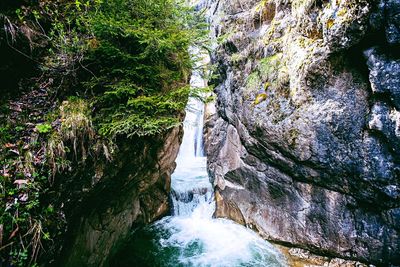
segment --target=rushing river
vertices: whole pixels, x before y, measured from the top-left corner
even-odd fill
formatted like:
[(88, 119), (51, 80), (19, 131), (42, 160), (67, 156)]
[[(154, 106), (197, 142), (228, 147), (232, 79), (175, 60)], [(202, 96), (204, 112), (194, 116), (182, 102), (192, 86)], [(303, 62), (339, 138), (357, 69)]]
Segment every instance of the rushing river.
[[(113, 259), (112, 266), (125, 267), (153, 267), (207, 266), (218, 267), (227, 266), (231, 267), (240, 266), (263, 267), (267, 266), (274, 267), (286, 266), (285, 259), (272, 245), (265, 241), (252, 231), (229, 220), (212, 218), (215, 208), (213, 192), (206, 169), (206, 158), (203, 151), (203, 120), (204, 104), (195, 99), (190, 99), (186, 111), (186, 117), (184, 123), (184, 137), (177, 160), (177, 167), (172, 177), (172, 190), (171, 195), (172, 215), (133, 233), (131, 240)], [(195, 72), (191, 81), (192, 86), (204, 86), (204, 80)]]

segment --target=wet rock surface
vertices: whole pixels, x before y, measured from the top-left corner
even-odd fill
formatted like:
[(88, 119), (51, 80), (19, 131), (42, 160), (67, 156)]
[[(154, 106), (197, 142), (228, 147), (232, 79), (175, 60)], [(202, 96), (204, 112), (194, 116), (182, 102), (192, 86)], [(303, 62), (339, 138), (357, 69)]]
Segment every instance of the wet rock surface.
[(218, 65), (219, 75), (216, 79), (216, 113), (208, 116), (206, 134), (209, 171), (218, 196), (216, 216), (230, 218), (254, 228), (267, 239), (312, 251), (318, 254), (340, 257), (380, 265), (400, 265), (400, 161), (399, 144), (400, 123), (399, 114), (400, 80), (398, 46), (398, 1), (245, 1), (209, 0), (202, 5), (208, 7), (215, 43), (213, 62)]
[(305, 250), (297, 248), (287, 248), (282, 246), (276, 245), (286, 256), (288, 260), (288, 264), (293, 267), (315, 267), (319, 266), (334, 267), (376, 267), (373, 265), (367, 265), (356, 261), (346, 260), (338, 258), (332, 258), (321, 256), (315, 255)]

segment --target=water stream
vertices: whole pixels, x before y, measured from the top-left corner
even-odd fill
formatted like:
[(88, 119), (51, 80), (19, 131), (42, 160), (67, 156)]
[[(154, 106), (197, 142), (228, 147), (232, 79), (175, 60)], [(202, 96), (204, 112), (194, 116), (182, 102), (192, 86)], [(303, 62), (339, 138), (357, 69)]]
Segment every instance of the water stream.
[[(272, 245), (265, 241), (252, 231), (229, 220), (212, 218), (215, 208), (215, 203), (213, 197), (213, 190), (206, 169), (206, 158), (203, 151), (203, 116), (204, 104), (195, 99), (190, 99), (186, 110), (187, 114), (184, 123), (184, 137), (177, 160), (177, 167), (172, 177), (172, 190), (171, 194), (172, 206), (172, 216), (167, 217), (149, 226), (135, 232), (130, 241), (118, 254), (113, 261), (112, 266), (164, 267), (197, 266), (230, 266), (275, 267), (286, 266), (285, 259)], [(195, 72), (191, 81), (191, 86), (204, 86), (204, 81), (199, 74)]]

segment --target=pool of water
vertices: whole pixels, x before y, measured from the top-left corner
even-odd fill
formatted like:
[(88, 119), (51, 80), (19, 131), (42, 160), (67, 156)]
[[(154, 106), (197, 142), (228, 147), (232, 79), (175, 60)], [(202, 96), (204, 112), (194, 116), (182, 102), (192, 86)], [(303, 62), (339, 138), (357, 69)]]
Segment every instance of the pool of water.
[(213, 218), (215, 207), (213, 192), (206, 170), (206, 159), (202, 157), (185, 157), (177, 160), (178, 166), (172, 177), (172, 187), (171, 200), (173, 215), (165, 218), (151, 225), (138, 229), (132, 233), (128, 241), (121, 249), (111, 262), (111, 266), (130, 267), (136, 266), (141, 267), (209, 267), (232, 267), (239, 266), (266, 267), (264, 266), (275, 267), (287, 266), (284, 256), (274, 247), (251, 230), (230, 220)]
[(138, 230), (132, 234), (131, 239), (117, 255), (112, 262), (112, 266), (130, 267), (135, 266), (149, 267), (154, 266), (166, 267), (213, 266), (225, 267), (242, 266), (263, 267), (267, 266), (274, 267), (286, 266), (285, 258), (270, 244), (262, 239), (252, 231), (231, 221), (223, 219), (215, 219), (211, 217), (214, 207), (214, 203), (204, 203), (197, 207), (190, 216), (173, 216), (165, 218), (150, 226)]

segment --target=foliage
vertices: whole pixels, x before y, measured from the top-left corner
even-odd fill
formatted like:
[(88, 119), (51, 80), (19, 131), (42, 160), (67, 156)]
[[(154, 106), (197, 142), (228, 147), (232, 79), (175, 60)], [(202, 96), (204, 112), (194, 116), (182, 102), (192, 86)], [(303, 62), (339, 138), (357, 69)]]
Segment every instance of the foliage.
[[(206, 37), (204, 20), (177, 0), (114, 0), (110, 1), (92, 0), (83, 1), (67, 0), (40, 1), (30, 1), (24, 6), (14, 6), (14, 15), (21, 25), (34, 28), (34, 32), (39, 32), (47, 45), (45, 57), (40, 63), (42, 75), (54, 84), (54, 96), (62, 99), (61, 109), (35, 121), (25, 121), (35, 127), (35, 131), (26, 130), (24, 125), (11, 125), (1, 122), (0, 129), (0, 162), (4, 169), (0, 174), (0, 192), (2, 199), (0, 206), (0, 236), (3, 236), (2, 261), (7, 260), (14, 266), (34, 265), (42, 253), (62, 231), (64, 218), (60, 219), (61, 211), (55, 210), (53, 195), (54, 174), (70, 168), (72, 160), (84, 159), (101, 150), (109, 161), (112, 146), (108, 145), (108, 140), (117, 136), (136, 137), (158, 134), (180, 124), (189, 94), (206, 100), (207, 96), (189, 87), (188, 83), (193, 65), (189, 52), (189, 46), (204, 46)], [(32, 134), (29, 145), (17, 139), (27, 133)]]
[(106, 139), (97, 138), (96, 133), (93, 126), (91, 114), (88, 101), (77, 97), (70, 97), (67, 101), (63, 101), (59, 109), (59, 120), (61, 123), (48, 139), (46, 148), (47, 152), (47, 157), (52, 176), (50, 180), (52, 183), (56, 174), (64, 171), (72, 166), (73, 160), (76, 163), (84, 163), (86, 159), (90, 156), (97, 159), (100, 154), (104, 155), (105, 159), (110, 161), (114, 150), (113, 143)]
[(39, 133), (44, 134), (48, 133), (52, 130), (52, 126), (48, 123), (44, 123), (42, 124), (38, 124), (36, 127), (36, 129)]
[(110, 117), (110, 121), (106, 121), (101, 124), (100, 133), (107, 136), (125, 135), (129, 137), (136, 136), (152, 135), (157, 134), (167, 129), (173, 128), (180, 124), (181, 120), (176, 114), (184, 109), (189, 93), (189, 87), (184, 87), (178, 90), (165, 94), (156, 94), (148, 96), (141, 96), (129, 99), (126, 106), (122, 105), (112, 113), (112, 117)]
[[(44, 185), (48, 182), (47, 177), (33, 171), (31, 179), (26, 179), (22, 171), (27, 169), (18, 169), (18, 164), (15, 169), (10, 168), (7, 172), (0, 175), (0, 184), (1, 196), (4, 201), (1, 201), (0, 207), (3, 212), (0, 215), (0, 225), (2, 225), (3, 240), (5, 245), (1, 252), (8, 251), (12, 266), (28, 266), (33, 264), (37, 259), (41, 249), (51, 241), (49, 230), (58, 231), (54, 228), (54, 222), (58, 220), (58, 216), (52, 208), (51, 204), (48, 204), (40, 198), (49, 190)], [(13, 166), (15, 160), (11, 159), (1, 159), (2, 166)], [(25, 154), (24, 161), (25, 165), (29, 164), (29, 156)], [(16, 180), (11, 179), (12, 172), (16, 176)]]
[[(0, 211), (0, 225), (1, 261), (12, 266), (34, 266), (41, 252), (43, 247), (48, 247), (52, 240), (57, 234), (62, 223), (58, 213), (52, 210), (52, 205), (45, 196), (49, 192), (48, 173), (46, 166), (42, 164), (45, 160), (44, 151), (41, 144), (46, 135), (38, 133), (48, 133), (53, 129), (49, 123), (36, 123), (43, 120), (36, 108), (25, 105), (24, 111), (20, 108), (19, 103), (14, 102), (3, 114), (5, 115), (0, 121), (1, 138), (0, 143)], [(28, 112), (29, 107), (33, 109), (32, 113)]]
[(8, 142), (8, 141), (11, 137), (10, 130), (10, 126), (8, 124), (4, 124), (0, 126), (0, 145), (2, 145)]
[[(76, 1), (67, 2), (59, 11), (51, 9), (51, 2), (45, 4), (42, 13), (52, 21), (49, 37), (51, 41), (50, 53), (45, 67), (54, 72), (63, 72), (68, 78), (63, 78), (63, 81), (75, 81), (79, 76), (79, 81), (65, 86), (71, 95), (71, 87), (75, 88), (75, 93), (92, 92), (94, 96), (91, 100), (95, 109), (94, 119), (95, 125), (100, 127), (99, 132), (113, 138), (115, 134), (140, 135), (150, 135), (169, 129), (177, 124), (179, 112), (176, 108), (168, 105), (170, 91), (184, 91), (188, 83), (193, 63), (189, 53), (189, 46), (205, 47), (207, 40), (206, 26), (204, 18), (178, 0), (131, 0), (95, 1), (91, 0), (83, 3)], [(155, 101), (163, 101), (167, 101), (160, 112), (147, 112), (157, 107), (151, 105)], [(109, 131), (114, 125), (124, 125), (123, 131)], [(137, 97), (142, 104), (137, 111), (137, 106), (130, 104)], [(178, 97), (175, 101), (183, 101), (178, 105), (183, 108), (187, 98)], [(150, 97), (153, 101), (141, 101), (144, 97)], [(121, 117), (121, 109), (125, 115)]]
[(195, 17), (191, 15), (190, 10), (172, 0), (156, 0), (142, 1), (138, 0), (124, 1), (119, 0), (101, 4), (98, 10), (89, 20), (96, 45), (89, 52), (86, 63), (95, 66), (101, 66), (101, 69), (92, 69), (96, 76), (85, 84), (86, 88), (102, 94), (94, 103), (97, 110), (95, 120), (100, 126), (100, 133), (111, 137), (122, 134), (131, 137), (135, 135), (154, 135), (177, 125), (180, 121), (178, 114), (185, 107), (189, 91), (187, 85), (192, 67), (189, 51), (189, 46), (194, 44), (203, 38), (203, 28), (193, 29)]
[(239, 52), (237, 53), (235, 53), (231, 55), (231, 60), (230, 58), (231, 62), (235, 65), (239, 65), (237, 64), (241, 62), (241, 61), (245, 59), (245, 57)]

